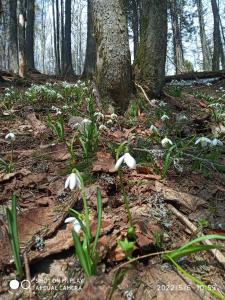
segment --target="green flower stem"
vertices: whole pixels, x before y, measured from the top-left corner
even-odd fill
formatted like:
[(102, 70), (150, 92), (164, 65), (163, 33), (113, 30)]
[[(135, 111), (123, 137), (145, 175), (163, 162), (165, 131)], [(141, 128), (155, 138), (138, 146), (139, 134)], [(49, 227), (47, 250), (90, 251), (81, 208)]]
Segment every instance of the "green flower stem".
[(89, 215), (89, 211), (87, 203), (86, 193), (85, 193), (83, 189), (81, 193), (82, 193), (82, 195), (83, 203), (85, 215), (85, 223), (87, 230), (88, 234), (88, 238), (90, 242), (92, 237), (91, 235), (90, 226)]
[(128, 201), (127, 196), (127, 194), (125, 190), (123, 179), (123, 173), (120, 169), (118, 172), (119, 174), (120, 182), (122, 190), (124, 203), (125, 203), (125, 206), (127, 213), (129, 225), (129, 227), (133, 227), (132, 217), (131, 214)]

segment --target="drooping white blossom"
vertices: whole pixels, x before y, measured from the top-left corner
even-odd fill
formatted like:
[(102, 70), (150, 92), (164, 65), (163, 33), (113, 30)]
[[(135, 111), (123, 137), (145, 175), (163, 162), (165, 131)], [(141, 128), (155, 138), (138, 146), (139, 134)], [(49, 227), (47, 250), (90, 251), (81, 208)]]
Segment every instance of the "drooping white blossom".
[(9, 133), (5, 136), (5, 139), (11, 142), (15, 141), (15, 134), (11, 132)]
[(126, 153), (118, 159), (115, 165), (115, 170), (117, 171), (119, 169), (123, 162), (125, 162), (127, 166), (131, 169), (135, 169), (136, 167), (136, 162), (134, 158), (128, 153)]
[(165, 147), (170, 146), (168, 145), (173, 145), (173, 142), (169, 139), (166, 137), (161, 141), (162, 146)]
[(163, 114), (161, 118), (162, 121), (165, 121), (170, 119), (168, 115), (164, 114)]
[(65, 219), (64, 223), (71, 223), (73, 224), (73, 228), (77, 234), (78, 233), (79, 233), (81, 229), (81, 226), (78, 220), (74, 217), (69, 217)]
[(200, 144), (201, 146), (201, 147), (205, 148), (203, 147), (207, 147), (207, 145), (211, 144), (211, 140), (209, 138), (205, 137), (201, 137), (199, 138), (195, 141), (195, 145), (196, 145)]
[(72, 172), (67, 178), (65, 184), (65, 189), (69, 187), (71, 189), (69, 190), (74, 190), (75, 188), (79, 188), (80, 190), (81, 186), (81, 182), (79, 177), (76, 173)]

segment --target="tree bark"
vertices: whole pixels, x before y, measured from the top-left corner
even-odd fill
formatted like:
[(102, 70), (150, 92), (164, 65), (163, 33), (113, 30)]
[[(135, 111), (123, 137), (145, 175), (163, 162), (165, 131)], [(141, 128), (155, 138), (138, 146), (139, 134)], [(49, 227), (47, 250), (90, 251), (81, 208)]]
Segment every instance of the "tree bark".
[(93, 0), (93, 18), (95, 35), (97, 50), (97, 63), (96, 80), (98, 88), (102, 97), (106, 97), (116, 104), (119, 112), (123, 112), (127, 108), (132, 90), (131, 65), (127, 24), (123, 4), (121, 0), (107, 1), (109, 0)]
[(71, 43), (71, 0), (66, 0), (65, 5), (65, 45), (65, 66), (64, 71), (66, 75), (70, 75), (73, 74), (72, 60)]
[(26, 48), (25, 29), (25, 0), (19, 0), (19, 15), (18, 20), (19, 46), (19, 74), (22, 78), (23, 77), (26, 75), (27, 68), (26, 53)]
[(165, 79), (165, 64), (166, 60), (167, 40), (167, 0), (160, 0), (162, 1), (154, 0), (141, 0), (141, 21), (140, 44), (138, 50), (137, 56), (135, 62), (135, 79), (143, 84), (149, 88), (148, 94), (153, 97), (159, 97), (161, 94)]
[(9, 0), (9, 48), (10, 64), (9, 68), (11, 72), (16, 73), (18, 73), (18, 46), (17, 27), (17, 0)]
[(204, 71), (208, 71), (211, 70), (212, 66), (211, 65), (211, 55), (209, 47), (207, 40), (205, 29), (204, 16), (204, 14), (202, 0), (197, 0), (197, 5), (199, 22), (200, 32), (201, 46), (202, 50), (203, 62), (203, 69)]
[(216, 0), (211, 0), (212, 9), (213, 13), (214, 25), (213, 37), (214, 47), (212, 65), (212, 69), (215, 71), (220, 69), (220, 57), (221, 59), (222, 64), (224, 64), (224, 56), (223, 47), (221, 39), (220, 28), (220, 22), (218, 5)]
[(61, 73), (60, 55), (60, 43), (59, 28), (60, 24), (59, 26), (59, 0), (56, 0), (56, 42), (57, 58), (57, 68), (58, 74)]
[(87, 27), (87, 43), (86, 48), (85, 61), (83, 75), (86, 76), (93, 76), (94, 73), (96, 69), (96, 44), (94, 34), (93, 24), (92, 7), (92, 1), (94, 0), (88, 0), (88, 5), (87, 12), (88, 10)]
[(64, 73), (65, 71), (65, 32), (64, 27), (65, 29), (64, 25), (65, 27), (64, 20), (64, 0), (61, 0), (61, 72)]
[(179, 19), (180, 11), (179, 6), (177, 2), (177, 0), (169, 0), (169, 6), (171, 18), (173, 35), (173, 39), (174, 57), (174, 62), (176, 69), (176, 74), (182, 73), (184, 64), (184, 60), (183, 47), (182, 41), (181, 28)]
[(28, 70), (32, 70), (35, 69), (34, 56), (34, 30), (35, 12), (35, 0), (30, 0), (28, 1), (27, 2), (27, 17), (26, 36), (26, 50), (27, 66)]

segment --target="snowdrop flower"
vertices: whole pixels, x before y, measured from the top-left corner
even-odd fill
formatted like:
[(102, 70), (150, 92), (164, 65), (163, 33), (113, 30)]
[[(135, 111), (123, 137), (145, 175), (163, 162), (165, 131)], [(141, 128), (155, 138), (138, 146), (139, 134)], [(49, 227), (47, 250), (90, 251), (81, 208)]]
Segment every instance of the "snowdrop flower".
[(86, 117), (85, 119), (83, 119), (81, 123), (84, 125), (88, 125), (91, 124), (91, 120), (87, 119)]
[(159, 104), (160, 107), (164, 107), (168, 104), (163, 101), (160, 101)]
[(96, 116), (98, 121), (102, 119), (104, 119), (104, 115), (100, 112), (96, 112), (95, 111), (94, 116)]
[(221, 109), (222, 107), (223, 106), (219, 103), (213, 103), (209, 105), (209, 107), (217, 109)]
[(153, 133), (158, 133), (158, 130), (156, 126), (152, 125), (151, 124), (150, 129)]
[(163, 147), (167, 147), (169, 145), (173, 145), (173, 142), (169, 139), (166, 137), (161, 141), (161, 143)]
[(113, 124), (113, 120), (111, 119), (110, 119), (106, 122), (108, 126), (109, 125), (112, 125)]
[(157, 105), (159, 101), (155, 99), (151, 99), (153, 100), (150, 100), (151, 105), (153, 106), (157, 106)]
[(216, 138), (214, 138), (211, 142), (211, 146), (223, 146), (223, 142), (219, 140)]
[(99, 130), (106, 131), (107, 131), (107, 127), (105, 125), (101, 124), (99, 127)]
[(69, 108), (68, 105), (64, 105), (63, 108), (64, 109), (68, 109)]
[(69, 187), (71, 189), (69, 190), (74, 190), (77, 186), (80, 190), (81, 187), (81, 183), (80, 179), (77, 174), (73, 172), (73, 173), (70, 174), (67, 178), (65, 184), (65, 189)]
[(196, 140), (195, 145), (196, 145), (200, 143), (201, 145), (201, 147), (205, 147), (209, 144), (211, 144), (211, 140), (209, 138), (205, 137), (201, 137)]
[(179, 122), (183, 122), (188, 120), (187, 116), (183, 114), (184, 115), (179, 115), (177, 118), (178, 123)]
[(115, 165), (115, 170), (117, 171), (123, 162), (125, 162), (127, 166), (131, 169), (135, 169), (136, 167), (136, 162), (134, 158), (128, 153), (126, 153), (118, 159)]
[(65, 219), (64, 223), (71, 223), (73, 224), (73, 228), (77, 234), (80, 232), (81, 228), (79, 221), (74, 217), (69, 217)]
[(161, 118), (162, 121), (165, 121), (170, 119), (168, 115), (164, 114), (163, 115)]
[(9, 133), (5, 136), (5, 139), (11, 142), (15, 141), (15, 134), (11, 132)]
[(111, 119), (115, 120), (118, 116), (116, 115), (118, 114), (112, 113), (110, 117), (111, 117)]

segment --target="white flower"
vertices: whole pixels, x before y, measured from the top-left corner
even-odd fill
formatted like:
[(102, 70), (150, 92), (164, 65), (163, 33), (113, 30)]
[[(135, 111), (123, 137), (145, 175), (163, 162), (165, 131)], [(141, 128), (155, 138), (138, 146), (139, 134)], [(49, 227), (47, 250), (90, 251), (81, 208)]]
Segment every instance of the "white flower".
[(205, 147), (209, 144), (211, 144), (211, 140), (209, 138), (205, 137), (201, 137), (196, 140), (195, 145), (196, 145), (200, 143), (201, 145), (201, 147)]
[(106, 122), (108, 126), (109, 125), (112, 125), (113, 124), (113, 120), (111, 119), (110, 119)]
[(11, 132), (9, 133), (5, 136), (5, 139), (11, 142), (15, 141), (15, 134)]
[(173, 145), (173, 142), (169, 139), (166, 137), (161, 141), (161, 143), (163, 147), (167, 147), (169, 145)]
[(65, 184), (65, 189), (69, 187), (71, 189), (69, 190), (74, 190), (77, 186), (80, 190), (81, 186), (81, 182), (80, 179), (76, 173), (71, 173), (67, 178)]
[(178, 123), (179, 122), (183, 122), (188, 120), (187, 116), (183, 114), (181, 116), (180, 114), (177, 118)]
[(99, 127), (99, 130), (106, 131), (107, 131), (107, 127), (105, 125), (101, 124)]
[(166, 102), (162, 101), (160, 101), (159, 104), (160, 107), (164, 107), (168, 104)]
[(81, 123), (85, 125), (87, 125), (91, 124), (91, 120), (90, 120), (86, 118), (84, 118)]
[(170, 119), (168, 115), (164, 114), (161, 118), (162, 121), (165, 121)]
[(156, 126), (152, 125), (151, 124), (150, 129), (153, 133), (158, 133), (158, 130)]
[(219, 140), (216, 138), (215, 138), (211, 141), (211, 145), (214, 146), (218, 146), (216, 145), (220, 146), (223, 146), (223, 142)]
[(125, 153), (123, 156), (118, 159), (115, 166), (115, 170), (117, 171), (123, 162), (125, 162), (127, 166), (131, 169), (135, 169), (136, 167), (136, 162), (134, 158), (128, 153)]
[(70, 217), (66, 218), (64, 222), (67, 223), (71, 223), (73, 224), (73, 228), (77, 234), (78, 233), (79, 233), (81, 229), (81, 226), (78, 220), (74, 217)]
[(159, 101), (155, 99), (151, 99), (153, 100), (150, 100), (151, 105), (153, 106), (157, 106), (157, 105)]
[(95, 116), (97, 117), (97, 120), (102, 119), (104, 119), (104, 114), (103, 114), (100, 112), (95, 112), (94, 115)]
[(110, 117), (112, 118), (110, 119), (114, 119), (113, 120), (117, 118), (118, 117), (117, 114), (113, 113), (112, 113)]

